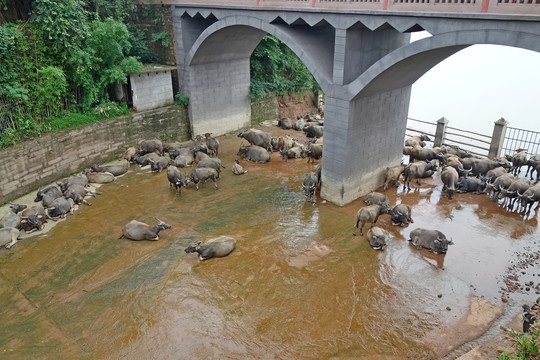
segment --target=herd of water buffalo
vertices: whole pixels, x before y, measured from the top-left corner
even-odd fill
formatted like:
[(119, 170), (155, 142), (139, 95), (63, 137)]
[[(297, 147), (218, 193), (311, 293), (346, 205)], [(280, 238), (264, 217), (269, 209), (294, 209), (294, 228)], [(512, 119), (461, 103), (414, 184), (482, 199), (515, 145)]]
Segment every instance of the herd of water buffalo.
[[(29, 232), (41, 230), (46, 219), (57, 219), (73, 212), (74, 206), (83, 203), (90, 205), (84, 198), (98, 194), (89, 187), (89, 183), (108, 184), (127, 172), (130, 165), (149, 166), (153, 173), (165, 170), (171, 188), (181, 197), (181, 189), (191, 183), (199, 190), (199, 184), (212, 181), (216, 190), (223, 166), (219, 157), (219, 141), (209, 132), (189, 143), (164, 143), (159, 140), (143, 140), (135, 147), (130, 147), (119, 158), (127, 161), (127, 165), (95, 165), (74, 176), (47, 188), (38, 190), (35, 201), (42, 203), (28, 208), (24, 205), (11, 204), (10, 209), (0, 220), (0, 245), (9, 248), (16, 242), (21, 231)], [(540, 155), (534, 155), (528, 158), (525, 150), (517, 150), (515, 154), (495, 159), (480, 158), (455, 146), (443, 146), (439, 148), (425, 148), (425, 141), (430, 141), (426, 135), (412, 137), (406, 140), (403, 153), (409, 156), (409, 163), (387, 168), (385, 174), (384, 191), (390, 186), (398, 186), (402, 175), (405, 189), (411, 189), (410, 181), (414, 179), (420, 187), (420, 179), (430, 177), (440, 168), (443, 189), (451, 201), (455, 192), (485, 193), (511, 211), (518, 211), (527, 216), (535, 202), (539, 208), (540, 192)], [(248, 141), (249, 145), (241, 145), (231, 171), (238, 176), (247, 172), (240, 164), (241, 159), (262, 163), (270, 161), (272, 152), (279, 152), (283, 161), (293, 158), (307, 158), (311, 163), (322, 157), (323, 118), (318, 114), (311, 114), (304, 117), (299, 116), (294, 122), (286, 118), (278, 120), (278, 126), (285, 130), (303, 131), (309, 140), (305, 145), (289, 135), (276, 137), (255, 128), (240, 132), (237, 136)], [(372, 248), (381, 249), (385, 246), (386, 231), (374, 225), (381, 214), (391, 214), (393, 224), (403, 226), (413, 222), (410, 205), (400, 204), (391, 208), (388, 198), (383, 193), (373, 192), (364, 200), (367, 205), (357, 212), (354, 236), (359, 228), (362, 236), (365, 224), (371, 224), (366, 236)], [(440, 231), (420, 228), (410, 232), (410, 239), (417, 248), (426, 248), (435, 253), (445, 253), (451, 243)], [(157, 223), (153, 226), (134, 220), (124, 226), (122, 232), (125, 237), (134, 240), (157, 240), (160, 230), (170, 229), (170, 225), (156, 218)], [(189, 246), (185, 252), (198, 252), (201, 259), (228, 255), (234, 249), (235, 243), (229, 238), (216, 238), (204, 245), (199, 242)], [(321, 165), (313, 172), (305, 174), (302, 181), (302, 187), (308, 200), (316, 203), (316, 191), (321, 187)], [(184, 177), (179, 168), (194, 167), (188, 176)], [(522, 166), (528, 166), (524, 177), (519, 177)], [(536, 183), (531, 182), (536, 171)]]

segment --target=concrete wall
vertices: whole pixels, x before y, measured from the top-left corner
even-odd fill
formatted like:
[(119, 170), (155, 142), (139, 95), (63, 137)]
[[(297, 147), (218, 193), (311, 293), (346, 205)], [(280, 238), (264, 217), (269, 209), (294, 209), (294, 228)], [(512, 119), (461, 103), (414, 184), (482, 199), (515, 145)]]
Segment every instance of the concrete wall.
[(174, 103), (171, 72), (169, 69), (164, 71), (158, 71), (144, 72), (140, 74), (131, 74), (130, 77), (133, 95), (133, 108), (138, 111), (145, 111), (171, 105)]
[(179, 106), (172, 106), (152, 111), (137, 113), (104, 122), (96, 123), (83, 128), (59, 133), (46, 134), (34, 140), (19, 144), (0, 151), (0, 205), (36, 189), (41, 186), (71, 174), (98, 162), (110, 160), (115, 158), (129, 147), (137, 144), (140, 140), (157, 138), (167, 141), (186, 141), (190, 139), (187, 111)]

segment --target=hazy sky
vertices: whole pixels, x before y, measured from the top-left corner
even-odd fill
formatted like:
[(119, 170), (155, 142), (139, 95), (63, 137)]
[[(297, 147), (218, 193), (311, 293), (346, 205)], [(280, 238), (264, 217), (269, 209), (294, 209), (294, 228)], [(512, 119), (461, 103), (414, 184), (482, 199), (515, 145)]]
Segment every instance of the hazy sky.
[[(409, 117), (427, 121), (435, 121), (442, 117), (446, 117), (450, 121), (449, 125), (455, 127), (491, 135), (493, 127), (493, 122), (503, 117), (509, 122), (509, 126), (540, 132), (540, 53), (511, 47), (491, 45), (475, 45), (458, 52), (433, 68), (413, 84), (409, 113)], [(425, 33), (414, 35), (413, 40), (430, 35)]]

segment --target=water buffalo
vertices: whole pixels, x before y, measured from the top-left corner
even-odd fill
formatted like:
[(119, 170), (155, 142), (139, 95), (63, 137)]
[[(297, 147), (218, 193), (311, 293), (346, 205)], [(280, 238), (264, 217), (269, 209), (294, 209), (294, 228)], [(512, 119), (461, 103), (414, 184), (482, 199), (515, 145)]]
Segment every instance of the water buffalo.
[(303, 145), (298, 145), (291, 148), (286, 151), (282, 150), (281, 151), (282, 158), (286, 158), (286, 159), (290, 158), (293, 159), (300, 158), (304, 158), (307, 156), (307, 152)]
[(207, 154), (202, 151), (199, 151), (195, 152), (195, 159), (194, 157), (195, 163), (198, 163), (202, 161), (211, 159), (211, 157)]
[(0, 231), (0, 247), (5, 246), (6, 250), (12, 247), (17, 241), (20, 234), (20, 231), (16, 228), (11, 227), (7, 227), (5, 228), (1, 228)]
[[(496, 168), (502, 165), (502, 161), (496, 161), (488, 159), (482, 159), (470, 158), (470, 163), (472, 167), (471, 173), (473, 176), (486, 175), (488, 171)], [(464, 166), (466, 166), (465, 159), (462, 161)]]
[(217, 171), (218, 177), (216, 178), (220, 179), (221, 169), (225, 168), (222, 164), (220, 159), (216, 158), (213, 158), (205, 160), (199, 162), (196, 168), (211, 168)]
[(524, 194), (526, 190), (530, 187), (531, 184), (529, 178), (518, 178), (506, 189), (502, 189), (499, 193), (498, 200), (504, 199), (502, 206), (506, 206), (511, 209), (513, 209), (515, 202), (519, 195)]
[(86, 176), (87, 175), (82, 174), (81, 175), (72, 177), (65, 179), (60, 183), (57, 183), (57, 184), (62, 192), (62, 193), (66, 191), (69, 186), (77, 184), (78, 185), (87, 186), (88, 184), (88, 180)]
[(502, 189), (508, 189), (510, 186), (516, 179), (514, 175), (509, 173), (506, 173), (496, 178), (492, 184), (487, 184), (484, 193), (489, 195), (492, 200), (496, 199), (496, 195), (498, 196)]
[(74, 203), (73, 199), (62, 196), (54, 200), (45, 210), (48, 218), (56, 221), (59, 217), (63, 218), (67, 216), (67, 214), (73, 214), (74, 208)]
[(89, 183), (91, 183), (104, 184), (113, 182), (116, 179), (114, 175), (110, 173), (106, 172), (93, 172), (88, 169), (87, 168), (84, 172), (87, 178)]
[(260, 163), (265, 163), (270, 161), (270, 155), (266, 149), (262, 147), (254, 145), (249, 146), (240, 146), (237, 156), (241, 156), (244, 155), (244, 160), (249, 160)]
[(417, 180), (417, 184), (420, 185), (420, 179), (425, 177), (427, 173), (432, 174), (436, 170), (437, 166), (436, 162), (432, 160), (432, 161), (428, 162), (424, 162), (424, 161), (416, 163), (412, 163), (407, 165), (404, 170), (404, 183), (406, 188), (410, 189), (410, 183), (411, 179), (416, 178)]
[(486, 186), (486, 182), (484, 179), (474, 178), (466, 178), (460, 177), (457, 184), (456, 191), (462, 193), (469, 192), (475, 194), (481, 194), (484, 190)]
[(410, 146), (415, 147), (413, 146), (418, 145), (421, 147), (425, 147), (426, 143), (425, 145), (424, 141), (431, 141), (429, 137), (427, 135), (423, 134), (415, 136), (412, 136), (405, 141), (405, 146)]
[(187, 153), (191, 153), (193, 157), (193, 149), (188, 147), (174, 147), (168, 151), (170, 158), (174, 160), (175, 159), (179, 156)]
[(0, 228), (5, 228), (9, 227), (18, 228), (21, 222), (21, 217), (18, 213), (26, 209), (28, 205), (10, 204), (9, 210), (0, 220)]
[(170, 184), (170, 189), (175, 189), (173, 190), (177, 191), (177, 196), (181, 196), (181, 187), (186, 187), (188, 183), (184, 180), (182, 175), (178, 168), (172, 165), (170, 165), (167, 169), (167, 177)]
[(453, 145), (443, 145), (445, 146), (441, 146), (441, 153), (444, 154), (449, 154), (457, 156), (460, 158), (464, 158), (469, 156), (471, 154), (467, 151), (462, 149), (457, 146)]
[(303, 129), (306, 124), (302, 118), (299, 118), (293, 125), (293, 129), (299, 131), (303, 130)]
[(137, 150), (136, 147), (129, 147), (121, 156), (120, 154), (119, 160), (126, 160), (128, 165), (130, 165), (133, 160), (133, 157), (137, 154)]
[(227, 236), (221, 236), (209, 240), (204, 244), (202, 246), (200, 241), (194, 244), (189, 245), (184, 251), (188, 253), (198, 252), (200, 261), (216, 257), (224, 257), (228, 255), (235, 249), (236, 243), (235, 239)]
[(412, 218), (412, 210), (410, 206), (405, 204), (399, 204), (394, 207), (389, 213), (391, 216), (393, 226), (394, 225), (404, 226), (414, 222)]
[(311, 202), (314, 203), (316, 202), (316, 191), (319, 185), (317, 174), (313, 172), (307, 174), (305, 174), (303, 179), (302, 182), (302, 187), (305, 193), (305, 195), (308, 200), (311, 199)]
[(382, 229), (380, 227), (374, 226), (368, 230), (366, 237), (369, 242), (370, 246), (375, 250), (382, 250), (386, 245), (386, 232)]
[(37, 202), (42, 201), (42, 203), (44, 207), (48, 207), (55, 199), (61, 197), (62, 193), (58, 187), (54, 186), (50, 186), (43, 190), (38, 190), (36, 197), (33, 202)]
[(218, 178), (218, 174), (216, 170), (211, 168), (196, 168), (192, 170), (190, 175), (186, 177), (186, 182), (194, 182), (197, 191), (199, 188), (199, 182), (205, 183), (208, 180), (212, 180), (214, 184), (215, 189), (219, 189), (217, 185), (216, 180)]
[(441, 232), (437, 230), (431, 230), (423, 228), (418, 228), (410, 232), (410, 237), (409, 241), (412, 241), (412, 244), (418, 249), (425, 248), (436, 254), (442, 253), (446, 253), (448, 249), (448, 245), (454, 244), (453, 242), (448, 240), (445, 235)]
[(113, 165), (101, 166), (99, 164), (95, 164), (95, 165), (91, 167), (92, 171), (95, 172), (108, 172), (115, 176), (120, 176), (126, 173), (127, 173), (128, 169), (126, 166), (117, 165)]
[(501, 166), (495, 168), (490, 170), (486, 173), (485, 180), (487, 184), (493, 183), (498, 177), (507, 173), (505, 168)]
[(526, 163), (527, 167), (527, 171), (525, 175), (526, 177), (529, 173), (530, 170), (531, 172), (531, 181), (532, 179), (532, 169), (537, 171), (537, 178), (538, 176), (538, 170), (540, 170), (540, 163), (539, 165), (540, 159), (540, 154), (536, 154), (534, 155), (533, 155), (528, 159)]
[(472, 169), (472, 167), (469, 169), (464, 169), (462, 164), (458, 157), (453, 156), (451, 157), (445, 157), (445, 161), (443, 161), (447, 167), (448, 166), (453, 167), (458, 172), (459, 176), (461, 176), (467, 178), (469, 173)]
[(169, 164), (169, 160), (167, 157), (161, 156), (154, 160), (150, 160), (151, 171), (154, 172), (160, 172), (164, 169), (166, 169)]
[(232, 169), (233, 174), (237, 175), (241, 175), (247, 173), (248, 171), (249, 170), (244, 170), (242, 166), (240, 165), (240, 161), (239, 159), (235, 159)]
[(445, 160), (442, 154), (437, 154), (434, 150), (430, 149), (423, 148), (420, 146), (414, 146), (410, 151), (409, 159), (409, 163), (413, 163), (416, 160), (426, 161), (430, 161), (436, 159), (440, 161), (441, 163)]
[(272, 151), (271, 140), (271, 136), (268, 134), (261, 131), (248, 130), (240, 133), (238, 137), (246, 139), (250, 144), (261, 147), (269, 151)]
[(458, 173), (456, 169), (450, 166), (445, 166), (441, 173), (441, 179), (443, 183), (443, 191), (447, 191), (449, 201), (452, 200), (453, 195), (456, 190), (459, 177)]
[(517, 150), (515, 154), (513, 156), (505, 155), (506, 159), (512, 162), (512, 167), (511, 172), (513, 172), (516, 176), (520, 173), (522, 165), (526, 165), (527, 161), (527, 152), (524, 150)]
[(399, 182), (399, 178), (403, 172), (405, 167), (402, 165), (396, 165), (398, 166), (388, 167), (385, 169), (384, 178), (384, 186), (383, 188), (385, 192), (389, 186), (392, 185), (398, 186)]
[(75, 204), (79, 204), (84, 203), (87, 205), (91, 205), (93, 204), (87, 202), (84, 198), (88, 195), (89, 196), (94, 196), (98, 193), (90, 190), (81, 185), (76, 184), (72, 184), (65, 192), (63, 197), (70, 198), (73, 200)]
[(308, 147), (306, 153), (308, 157), (308, 164), (311, 160), (311, 163), (314, 163), (314, 160), (322, 158), (323, 150), (323, 144), (310, 143)]
[[(185, 167), (192, 166), (195, 161), (195, 156), (193, 150), (189, 150), (182, 153), (174, 159), (175, 166), (181, 168)], [(198, 154), (202, 154), (207, 158), (209, 159), (210, 157), (202, 152), (198, 152)]]
[(219, 141), (210, 135), (212, 135), (212, 133), (205, 133), (204, 135), (206, 140), (206, 144), (210, 153), (211, 154), (216, 157), (218, 156), (219, 146)]
[[(357, 214), (356, 218), (355, 229), (353, 233), (356, 237), (356, 232), (358, 228), (360, 228), (360, 235), (363, 235), (363, 228), (366, 223), (370, 223), (372, 228), (378, 219), (381, 214), (387, 214), (391, 210), (387, 206), (383, 205), (371, 205), (364, 207), (360, 208)], [(361, 226), (359, 227), (359, 223)]]
[(144, 140), (140, 142), (137, 151), (137, 155), (143, 155), (154, 152), (155, 153), (161, 156), (163, 155), (163, 145), (162, 141), (157, 139), (152, 139), (154, 140)]
[(133, 157), (133, 161), (139, 165), (140, 167), (144, 167), (145, 166), (150, 165), (150, 160), (156, 160), (161, 156), (156, 153), (152, 152), (144, 155), (136, 155)]
[(528, 163), (529, 167), (528, 170), (526, 171), (529, 171), (529, 168), (531, 169), (530, 174), (530, 179), (533, 180), (533, 172), (537, 171), (536, 172), (536, 182), (539, 182), (540, 178), (540, 160), (536, 161), (531, 161)]
[(305, 133), (308, 138), (319, 138), (323, 137), (323, 126), (315, 125), (307, 125), (302, 129)]
[(523, 213), (528, 215), (531, 209), (535, 202), (538, 202), (536, 208), (537, 210), (540, 205), (540, 184), (536, 184), (531, 186), (521, 195), (519, 195), (521, 205), (523, 209)]
[(132, 220), (122, 228), (123, 235), (119, 239), (125, 237), (129, 239), (138, 241), (147, 240), (160, 240), (158, 235), (161, 230), (171, 229), (171, 226), (156, 218), (157, 224), (153, 226), (144, 223), (136, 220)]
[(21, 213), (21, 221), (20, 228), (26, 232), (26, 233), (30, 233), (42, 229), (43, 225), (46, 221), (47, 217), (45, 210), (42, 206), (33, 206), (26, 209)]
[(371, 193), (367, 195), (366, 199), (364, 199), (364, 202), (368, 205), (383, 205), (387, 207), (390, 207), (390, 203), (388, 197), (385, 195), (381, 193), (377, 192), (371, 192)]
[(290, 130), (292, 127), (292, 123), (290, 119), (288, 118), (281, 118), (283, 119), (278, 119), (278, 127), (279, 127), (285, 130)]

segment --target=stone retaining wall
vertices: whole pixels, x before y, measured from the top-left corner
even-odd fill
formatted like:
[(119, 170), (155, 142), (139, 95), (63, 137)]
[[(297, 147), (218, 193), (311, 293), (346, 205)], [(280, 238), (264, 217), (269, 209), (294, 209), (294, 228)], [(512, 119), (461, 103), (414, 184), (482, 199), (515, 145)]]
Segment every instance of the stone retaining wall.
[(7, 202), (51, 182), (74, 173), (95, 163), (112, 160), (125, 151), (128, 147), (136, 145), (140, 140), (158, 138), (164, 141), (186, 141), (190, 139), (187, 111), (182, 106), (172, 106), (150, 111), (131, 114), (104, 122), (96, 123), (82, 128), (69, 131), (46, 134), (36, 139), (16, 145), (0, 151), (0, 204)]

